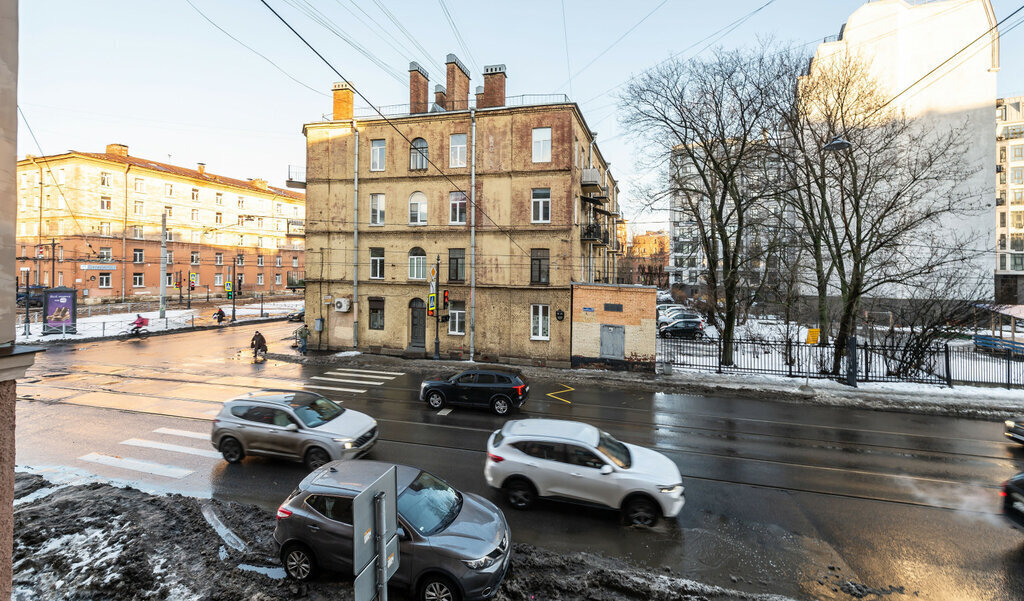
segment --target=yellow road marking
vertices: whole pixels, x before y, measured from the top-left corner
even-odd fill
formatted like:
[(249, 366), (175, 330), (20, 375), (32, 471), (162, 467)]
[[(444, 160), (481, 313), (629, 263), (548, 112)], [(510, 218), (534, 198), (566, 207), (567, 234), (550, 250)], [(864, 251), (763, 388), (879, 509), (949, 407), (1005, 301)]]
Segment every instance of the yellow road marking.
[(564, 390), (557, 391), (553, 393), (547, 393), (546, 397), (547, 396), (559, 400), (568, 404), (572, 404), (571, 401), (562, 398), (558, 395), (573, 391), (576, 389), (562, 383)]

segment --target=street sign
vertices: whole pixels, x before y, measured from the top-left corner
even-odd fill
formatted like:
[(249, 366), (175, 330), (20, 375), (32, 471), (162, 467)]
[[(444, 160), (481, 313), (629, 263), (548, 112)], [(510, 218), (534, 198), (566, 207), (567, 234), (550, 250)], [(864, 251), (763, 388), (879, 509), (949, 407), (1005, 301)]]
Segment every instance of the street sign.
[(232, 287), (232, 283), (230, 282), (225, 282), (224, 284), (224, 288), (225, 292), (231, 292), (233, 288)]
[(436, 308), (437, 301), (437, 297), (436, 293), (432, 293), (428, 295), (428, 314), (433, 315)]
[(436, 294), (437, 290), (437, 282), (433, 280), (429, 282), (429, 293), (432, 294)]
[(820, 329), (809, 329), (807, 335), (806, 344), (817, 344), (819, 340), (820, 333)]
[(353, 572), (356, 576), (354, 585), (356, 601), (369, 601), (377, 597), (386, 599), (386, 581), (397, 571), (399, 564), (397, 505), (397, 469), (391, 465), (374, 482), (355, 497), (352, 502), (353, 522)]
[(435, 281), (436, 281), (437, 275), (437, 269), (436, 265), (432, 265), (429, 270), (429, 272), (430, 280)]

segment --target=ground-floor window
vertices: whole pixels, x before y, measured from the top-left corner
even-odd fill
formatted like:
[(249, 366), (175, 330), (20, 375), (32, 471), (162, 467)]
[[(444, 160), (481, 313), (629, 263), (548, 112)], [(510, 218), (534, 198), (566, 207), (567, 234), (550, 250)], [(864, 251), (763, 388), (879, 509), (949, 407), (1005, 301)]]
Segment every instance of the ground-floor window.
[(371, 298), (369, 301), (369, 329), (374, 330), (384, 330), (384, 300)]
[(531, 306), (531, 339), (536, 340), (549, 340), (549, 305), (535, 304)]
[(262, 286), (264, 283), (264, 274), (260, 273), (258, 274), (257, 275), (257, 285)]
[(143, 273), (133, 273), (132, 279), (132, 283), (133, 287), (144, 287), (144, 280)]
[(222, 286), (223, 284), (223, 275), (222, 273), (218, 273), (214, 275), (214, 285), (217, 286)]
[(465, 334), (465, 305), (464, 301), (454, 301), (450, 303), (449, 316), (449, 334), (456, 334), (458, 335)]
[(275, 274), (275, 285), (281, 285), (282, 281), (281, 274)]
[(101, 272), (98, 276), (98, 284), (99, 288), (111, 288), (111, 273), (107, 272)]

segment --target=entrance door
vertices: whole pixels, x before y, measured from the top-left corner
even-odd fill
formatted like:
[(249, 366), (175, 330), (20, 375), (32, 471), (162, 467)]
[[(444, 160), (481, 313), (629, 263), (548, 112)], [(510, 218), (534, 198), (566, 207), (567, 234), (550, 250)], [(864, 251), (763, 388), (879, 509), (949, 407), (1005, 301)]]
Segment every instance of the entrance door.
[(425, 304), (423, 300), (419, 298), (415, 298), (409, 303), (410, 311), (411, 335), (410, 342), (410, 346), (421, 347), (425, 347), (425, 324), (426, 320), (425, 309)]
[(602, 325), (600, 332), (600, 358), (624, 360), (624, 326), (618, 325)]

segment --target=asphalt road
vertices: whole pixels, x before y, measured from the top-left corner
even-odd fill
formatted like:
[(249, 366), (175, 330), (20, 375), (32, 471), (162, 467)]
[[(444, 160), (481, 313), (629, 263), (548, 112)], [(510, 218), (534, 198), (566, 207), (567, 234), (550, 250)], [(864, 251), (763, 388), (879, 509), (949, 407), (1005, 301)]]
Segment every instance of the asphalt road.
[[(209, 423), (227, 397), (256, 388), (306, 386), (378, 419), (382, 437), (369, 458), (413, 464), (442, 476), (458, 488), (486, 495), (504, 507), (516, 540), (564, 551), (588, 551), (627, 559), (712, 584), (754, 592), (771, 592), (803, 599), (850, 599), (870, 590), (921, 599), (958, 601), (1024, 599), (1024, 535), (1010, 529), (999, 514), (998, 484), (1024, 467), (1024, 450), (1002, 441), (1002, 423), (686, 395), (682, 390), (648, 393), (575, 383), (573, 389), (555, 380), (531, 380), (531, 398), (521, 415), (585, 420), (629, 442), (655, 447), (678, 463), (686, 488), (686, 505), (679, 517), (648, 531), (622, 528), (615, 512), (545, 502), (530, 512), (513, 511), (485, 484), (482, 471), (485, 439), (503, 420), (487, 413), (461, 408), (434, 413), (416, 399), (422, 371), (395, 360), (357, 369), (314, 367), (273, 360), (254, 364), (247, 346), (253, 327), (163, 335), (146, 341), (86, 343), (48, 350), (19, 384), (17, 459), (19, 465), (56, 472), (88, 474), (149, 489), (251, 502), (272, 511), (306, 473), (301, 465), (253, 458), (229, 467), (208, 444)], [(273, 353), (293, 353), (284, 339), (296, 324), (274, 323), (261, 326)]]

